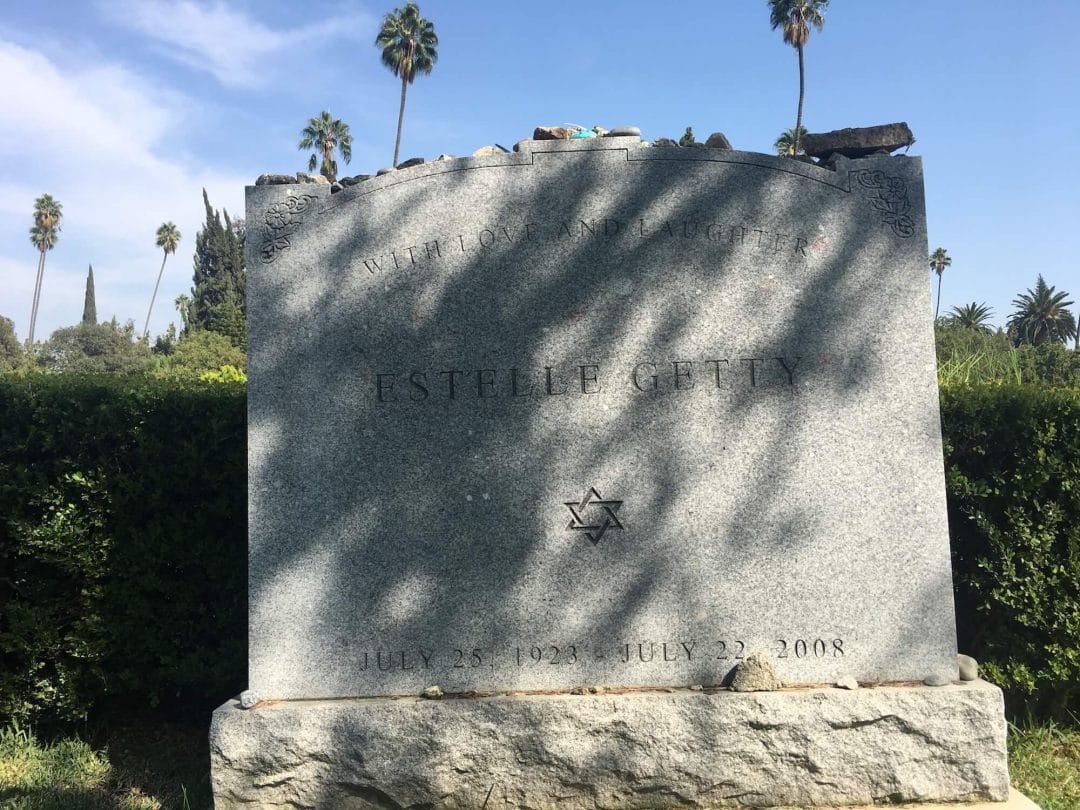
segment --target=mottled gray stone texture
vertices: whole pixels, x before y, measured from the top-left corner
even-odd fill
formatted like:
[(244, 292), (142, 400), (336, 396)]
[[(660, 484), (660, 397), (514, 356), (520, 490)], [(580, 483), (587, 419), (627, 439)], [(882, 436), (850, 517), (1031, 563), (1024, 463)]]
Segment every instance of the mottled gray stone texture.
[(519, 152), (425, 163), (330, 193), (329, 186), (258, 186), (247, 189), (249, 345), (250, 688), (260, 700), (415, 694), (436, 683), (447, 691), (718, 684), (752, 650), (768, 654), (784, 684), (955, 680), (957, 665), (920, 159), (884, 156), (842, 163), (838, 172), (782, 158), (727, 149), (649, 149), (633, 136), (575, 141), (528, 141)]
[(946, 688), (884, 687), (854, 691), (818, 689), (766, 693), (692, 692), (538, 696), (424, 701), (417, 698), (282, 702), (244, 712), (231, 702), (215, 711), (210, 742), (216, 807), (369, 808), (630, 808), (803, 805), (834, 806), (921, 801), (1005, 800), (1009, 790), (1002, 697), (999, 689), (978, 681)]

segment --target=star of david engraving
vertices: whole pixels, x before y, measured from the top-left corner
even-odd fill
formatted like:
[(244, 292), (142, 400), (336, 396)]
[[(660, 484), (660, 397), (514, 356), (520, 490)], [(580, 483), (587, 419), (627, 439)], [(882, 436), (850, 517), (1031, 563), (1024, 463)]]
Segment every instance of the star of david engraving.
[(568, 530), (583, 531), (593, 544), (597, 544), (608, 529), (620, 530), (624, 528), (616, 514), (624, 501), (618, 500), (604, 500), (595, 488), (589, 487), (580, 502), (563, 502), (575, 519), (568, 524)]

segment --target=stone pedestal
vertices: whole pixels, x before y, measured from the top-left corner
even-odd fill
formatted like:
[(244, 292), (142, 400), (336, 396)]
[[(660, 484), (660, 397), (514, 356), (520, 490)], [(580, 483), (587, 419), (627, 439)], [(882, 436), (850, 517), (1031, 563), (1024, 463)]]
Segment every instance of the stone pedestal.
[(893, 686), (853, 690), (807, 688), (765, 693), (735, 693), (724, 690), (643, 690), (585, 694), (538, 694), (428, 700), (413, 697), (267, 702), (247, 711), (231, 700), (214, 712), (211, 739), (213, 785), (217, 810), (235, 807), (358, 808), (438, 807), (443, 808), (657, 808), (671, 806), (850, 806), (881, 803), (1005, 801), (1009, 795), (1002, 693), (994, 686), (977, 681), (941, 687)]

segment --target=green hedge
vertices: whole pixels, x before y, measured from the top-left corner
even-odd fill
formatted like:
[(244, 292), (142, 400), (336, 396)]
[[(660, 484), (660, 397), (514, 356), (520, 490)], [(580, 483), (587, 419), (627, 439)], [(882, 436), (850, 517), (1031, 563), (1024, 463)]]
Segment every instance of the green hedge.
[[(118, 699), (141, 705), (209, 708), (244, 687), (246, 663), (246, 509), (245, 399), (242, 387), (181, 385), (142, 378), (0, 375), (0, 715), (46, 720), (75, 720)], [(1007, 689), (1014, 708), (1025, 706), (1053, 715), (1076, 710), (1080, 683), (1080, 391), (1016, 386), (944, 387), (941, 404), (961, 650), (978, 657), (987, 676)]]
[(960, 649), (978, 658), (986, 677), (1007, 689), (1013, 711), (1026, 710), (1053, 717), (1079, 711), (1075, 701), (1080, 691), (1080, 390), (1015, 386), (943, 387), (942, 417)]
[(113, 698), (144, 706), (209, 705), (244, 687), (246, 665), (246, 421), (244, 389), (233, 386), (179, 385), (137, 377), (54, 375), (0, 376), (0, 714), (44, 722), (77, 720)]

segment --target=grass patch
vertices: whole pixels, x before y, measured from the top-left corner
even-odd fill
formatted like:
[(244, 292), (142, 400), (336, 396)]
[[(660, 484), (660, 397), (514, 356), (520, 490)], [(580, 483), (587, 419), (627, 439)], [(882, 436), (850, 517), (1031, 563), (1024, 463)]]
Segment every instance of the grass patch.
[(1028, 796), (1045, 810), (1078, 810), (1080, 806), (1080, 725), (1064, 726), (1053, 723), (1035, 723), (1030, 721), (1009, 727), (1010, 771), (1013, 785)]
[(101, 740), (95, 746), (74, 735), (50, 741), (40, 740), (31, 732), (14, 724), (0, 730), (0, 806), (8, 810), (197, 810), (212, 807), (206, 737), (208, 726), (158, 722), (130, 723), (101, 735)]

